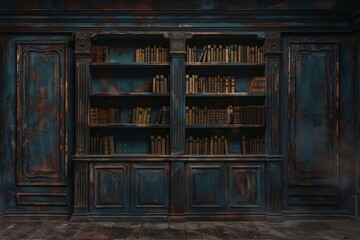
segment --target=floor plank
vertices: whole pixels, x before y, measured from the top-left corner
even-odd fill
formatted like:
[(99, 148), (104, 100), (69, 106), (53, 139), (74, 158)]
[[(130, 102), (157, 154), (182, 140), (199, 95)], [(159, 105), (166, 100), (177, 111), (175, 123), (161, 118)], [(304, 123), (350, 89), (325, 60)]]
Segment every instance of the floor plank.
[(223, 223), (213, 223), (216, 234), (219, 239), (233, 239), (233, 236), (227, 224)]
[(206, 222), (202, 221), (184, 222), (83, 222), (71, 222), (64, 220), (22, 220), (6, 219), (0, 217), (0, 240), (37, 240), (44, 239), (59, 240), (65, 239), (69, 240), (120, 239), (259, 239), (268, 240), (272, 239), (297, 240), (337, 240), (341, 239), (346, 240), (360, 240), (360, 222), (345, 220), (294, 220), (277, 223), (271, 223), (264, 221), (258, 221)]
[(212, 223), (204, 223), (202, 224), (198, 224), (200, 225), (201, 235), (202, 239), (217, 239), (217, 235), (213, 225)]
[(198, 223), (193, 223), (189, 222), (191, 223), (186, 223), (186, 239), (201, 239), (201, 232), (200, 227)]
[(169, 239), (186, 239), (186, 224), (184, 223), (171, 223), (169, 229)]

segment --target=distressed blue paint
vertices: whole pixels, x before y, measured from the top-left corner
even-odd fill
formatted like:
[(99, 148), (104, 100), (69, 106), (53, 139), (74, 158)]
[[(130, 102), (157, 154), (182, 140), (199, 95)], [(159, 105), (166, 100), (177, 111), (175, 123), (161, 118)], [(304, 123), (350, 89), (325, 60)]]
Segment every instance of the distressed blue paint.
[(339, 136), (337, 131), (338, 119), (337, 93), (338, 73), (337, 67), (338, 59), (337, 44), (328, 43), (301, 42), (299, 43), (290, 43), (290, 72), (289, 101), (292, 101), (291, 108), (289, 141), (290, 147), (290, 174), (292, 184), (309, 185), (323, 184), (337, 185), (339, 172), (337, 151), (338, 153)]
[(225, 204), (225, 192), (224, 169), (222, 166), (215, 164), (216, 165), (208, 164), (190, 164), (186, 165), (188, 177), (189, 177), (187, 185), (189, 186), (188, 192), (189, 196), (188, 200), (188, 210), (192, 212), (215, 211), (220, 211), (224, 210)]
[(129, 201), (130, 201), (129, 194), (129, 186), (130, 182), (129, 173), (129, 164), (120, 163), (115, 163), (111, 164), (97, 164), (93, 166), (93, 169), (91, 169), (93, 178), (90, 179), (90, 183), (93, 188), (91, 190), (90, 207), (89, 205), (91, 211), (112, 212), (129, 212), (130, 208)]
[[(16, 149), (16, 98), (16, 64), (8, 64), (3, 73), (5, 81), (1, 81), (4, 86), (1, 90), (1, 96), (4, 101), (2, 116), (6, 116), (4, 126), (5, 134), (1, 134), (2, 138), (6, 138), (4, 142), (4, 151), (1, 158), (2, 163), (6, 172), (3, 176), (7, 194), (4, 197), (4, 207), (7, 211), (11, 212), (26, 211), (30, 212), (36, 209), (40, 212), (68, 212), (70, 207), (68, 204), (71, 200), (72, 194), (67, 195), (68, 187), (59, 187), (55, 188), (49, 187), (42, 187), (28, 186), (17, 187), (15, 184), (16, 176), (15, 178), (16, 157), (15, 153)], [(16, 193), (18, 192), (26, 193), (61, 194), (66, 193), (66, 197), (48, 196), (49, 201), (53, 201), (60, 202), (57, 200), (66, 201), (66, 205), (49, 206), (23, 205), (17, 205)], [(20, 41), (36, 41), (40, 40), (38, 36), (8, 36), (3, 57), (4, 61), (16, 63), (16, 43)], [(67, 41), (69, 40), (69, 36), (63, 36), (55, 36), (43, 37), (40, 39), (50, 42), (55, 40), (56, 42)], [(69, 139), (69, 154), (71, 154), (72, 148), (72, 139)], [(71, 125), (70, 119), (66, 119), (68, 128), (71, 129), (72, 123)], [(35, 196), (33, 199), (38, 201), (39, 197)], [(71, 110), (71, 104), (67, 107)], [(46, 194), (42, 198), (47, 199)], [(48, 83), (45, 79), (44, 85)], [(48, 69), (44, 69), (45, 73)], [(37, 168), (35, 164), (35, 170)]]
[(148, 163), (146, 164), (134, 164), (131, 168), (133, 180), (132, 181), (132, 196), (131, 203), (133, 204), (131, 208), (133, 212), (156, 212), (154, 213), (168, 212), (169, 210), (169, 165), (165, 163), (163, 164)]
[[(353, 166), (359, 154), (353, 146), (352, 138), (356, 138), (355, 146), (358, 146), (358, 137), (354, 136), (352, 121), (355, 121), (355, 135), (358, 128), (358, 103), (356, 102), (354, 114), (352, 109), (354, 96), (360, 90), (355, 87), (355, 94), (351, 91), (353, 74), (351, 53), (353, 49), (347, 37), (336, 32), (351, 32), (354, 24), (343, 16), (349, 2), (334, 0), (301, 1), (279, 0), (266, 1), (262, 0), (252, 1), (215, 1), (211, 0), (199, 1), (164, 1), (156, 0), (144, 2), (140, 1), (90, 0), (56, 1), (0, 1), (0, 9), (99, 9), (95, 12), (73, 11), (2, 11), (0, 15), (0, 31), (7, 34), (10, 38), (27, 41), (41, 39), (53, 40), (70, 39), (69, 33), (73, 31), (110, 31), (116, 33), (127, 31), (142, 31), (149, 32), (182, 30), (227, 33), (241, 33), (245, 30), (280, 30), (286, 32), (303, 31), (292, 38), (299, 40), (310, 35), (305, 32), (316, 31), (333, 32), (325, 36), (314, 36), (311, 38), (322, 41), (338, 41), (341, 45), (340, 110), (339, 114), (340, 126), (340, 147), (339, 154), (341, 162), (339, 185), (340, 200), (334, 191), (328, 188), (322, 191), (322, 187), (311, 188), (292, 188), (290, 194), (291, 198), (303, 202), (316, 201), (321, 204), (335, 203), (340, 205), (336, 210), (347, 212), (353, 181), (358, 182), (357, 192), (360, 192), (358, 177), (359, 171), (352, 176)], [(0, 62), (3, 70), (0, 74), (2, 78), (0, 98), (1, 102), (0, 109), (3, 114), (1, 121), (1, 168), (7, 172), (0, 185), (5, 186), (4, 209), (21, 212), (35, 210), (35, 206), (16, 206), (16, 192), (71, 191), (71, 185), (55, 189), (44, 187), (15, 187), (15, 156), (16, 122), (15, 103), (16, 71), (12, 63), (16, 62), (13, 39), (7, 40), (2, 49), (5, 53), (4, 60)], [(116, 76), (114, 81), (99, 78), (95, 81), (104, 82), (92, 86), (94, 91), (114, 89), (128, 91), (136, 91), (148, 87), (145, 77), (129, 77), (133, 84), (124, 84), (121, 70), (113, 69), (109, 71)], [(285, 162), (288, 158), (287, 143), (289, 130), (286, 125), (287, 121), (287, 78), (286, 57), (288, 53), (284, 51), (284, 60), (282, 64), (281, 94), (282, 149), (285, 154)], [(121, 131), (115, 133), (120, 140), (120, 153), (125, 153), (126, 141), (134, 139), (134, 143), (140, 147), (132, 153), (149, 153), (147, 136), (153, 133), (145, 129), (125, 130), (123, 135)], [(230, 133), (230, 150), (236, 154), (241, 152), (238, 137), (242, 131), (235, 131)], [(116, 61), (131, 62), (131, 57), (126, 50), (124, 55), (112, 52)], [(129, 102), (139, 104), (150, 99), (130, 100), (123, 101), (119, 98), (114, 103), (124, 106)], [(238, 90), (246, 89), (247, 77), (238, 72), (238, 77), (244, 84), (238, 85)], [(100, 8), (113, 9), (146, 9), (151, 11), (101, 11)], [(131, 108), (127, 106), (124, 110), (123, 120), (128, 123), (131, 115)], [(44, 211), (66, 211), (72, 207), (40, 208)], [(312, 132), (302, 131), (298, 134), (306, 134), (302, 141), (308, 140)], [(318, 191), (325, 196), (299, 195), (303, 193), (316, 194)], [(168, 133), (168, 129), (160, 129), (153, 132)], [(10, 36), (8, 32), (18, 32), (20, 36)], [(55, 34), (52, 36), (34, 35), (38, 33)], [(57, 198), (42, 196), (44, 201)], [(303, 156), (308, 159), (309, 151), (304, 151)], [(155, 11), (158, 9), (174, 9), (171, 11)], [(309, 78), (314, 79), (316, 74), (312, 75), (309, 69)], [(323, 132), (329, 129), (323, 129), (323, 119), (320, 123)], [(68, 120), (68, 127), (73, 124), (72, 120)], [(266, 11), (242, 11), (250, 9)], [(270, 11), (284, 8), (286, 11)], [(325, 9), (337, 11), (313, 11)], [(63, 32), (66, 37), (59, 36), (59, 32)], [(310, 12), (296, 11), (291, 10), (310, 10)], [(284, 178), (288, 175), (285, 166)], [(74, 74), (74, 69), (70, 69), (70, 75)], [(94, 129), (91, 134), (96, 134), (98, 130)], [(92, 102), (101, 105), (97, 99)], [(106, 131), (113, 134), (112, 128)], [(39, 163), (33, 168), (38, 170)], [(185, 9), (192, 9), (192, 11), (181, 11)], [(20, 35), (24, 33), (31, 33), (31, 35)], [(310, 139), (309, 143), (318, 143)], [(68, 146), (73, 149), (71, 141)], [(75, 96), (73, 91), (69, 96)], [(330, 194), (328, 199), (325, 194)], [(39, 198), (34, 196), (34, 201)], [(359, 75), (357, 71), (356, 81)], [(51, 120), (52, 116), (46, 116)], [(287, 179), (283, 179), (285, 185)], [(105, 180), (111, 185), (111, 181)], [(222, 9), (227, 11), (217, 11)], [(73, 65), (70, 61), (69, 66)]]
[(66, 162), (64, 153), (66, 141), (65, 118), (66, 115), (65, 110), (66, 68), (65, 64), (66, 60), (66, 43), (55, 44), (43, 43), (33, 43), (20, 43), (17, 45), (18, 65), (17, 115), (18, 119), (17, 159), (18, 163), (18, 184), (25, 185), (39, 184), (65, 183), (66, 175), (64, 171)]
[(229, 186), (228, 184), (229, 191), (227, 199), (228, 199), (228, 208), (232, 211), (248, 211), (250, 207), (251, 211), (264, 211), (264, 186), (263, 186), (264, 169), (263, 165), (256, 165), (254, 166), (237, 164), (239, 165), (230, 165), (228, 170), (229, 170), (228, 178), (229, 180)]

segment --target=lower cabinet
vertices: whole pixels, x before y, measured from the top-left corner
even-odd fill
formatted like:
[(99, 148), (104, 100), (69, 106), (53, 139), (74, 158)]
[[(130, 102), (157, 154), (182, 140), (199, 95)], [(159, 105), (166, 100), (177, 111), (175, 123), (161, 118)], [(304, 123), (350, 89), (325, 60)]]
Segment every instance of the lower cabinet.
[(167, 213), (169, 205), (169, 178), (168, 173), (169, 171), (167, 163), (90, 163), (90, 196), (89, 200), (91, 212), (118, 213), (128, 213), (132, 212), (147, 213), (155, 212), (156, 213)]
[(169, 159), (144, 159), (108, 158), (84, 157), (74, 157), (74, 209), (72, 217), (73, 221), (122, 220), (133, 220), (206, 219), (270, 219), (278, 220), (282, 218), (281, 193), (281, 158), (265, 159), (266, 158), (240, 159), (201, 158), (195, 159), (179, 158)]
[(210, 213), (221, 212), (240, 212), (265, 211), (264, 164), (232, 164), (220, 163), (216, 164), (208, 163), (190, 163), (186, 165), (187, 176), (188, 176), (186, 186), (189, 186), (188, 197), (188, 212), (206, 212)]

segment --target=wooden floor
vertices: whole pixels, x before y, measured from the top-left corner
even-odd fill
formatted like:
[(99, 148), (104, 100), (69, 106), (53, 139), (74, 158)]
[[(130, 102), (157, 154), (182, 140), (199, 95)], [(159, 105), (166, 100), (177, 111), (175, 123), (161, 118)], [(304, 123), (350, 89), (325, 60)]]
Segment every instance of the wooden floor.
[(81, 223), (58, 220), (21, 220), (10, 218), (0, 218), (0, 239), (4, 240), (17, 239), (15, 240), (28, 239), (82, 239), (86, 240), (105, 239), (284, 239), (288, 240), (293, 239), (308, 240), (323, 239), (360, 239), (360, 223), (356, 221), (344, 220), (308, 220), (304, 221), (292, 220), (288, 220), (281, 223), (270, 223), (263, 221), (219, 222), (178, 222), (174, 223), (150, 222), (91, 222)]

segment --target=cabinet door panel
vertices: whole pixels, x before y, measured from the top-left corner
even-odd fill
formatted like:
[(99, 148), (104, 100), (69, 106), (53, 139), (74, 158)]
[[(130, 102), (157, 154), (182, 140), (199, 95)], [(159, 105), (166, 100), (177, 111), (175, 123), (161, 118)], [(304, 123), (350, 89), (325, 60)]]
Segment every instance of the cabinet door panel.
[(98, 165), (94, 166), (94, 188), (95, 208), (115, 208), (118, 210), (129, 210), (129, 196), (128, 194), (129, 190), (128, 165), (122, 165), (117, 164), (115, 165)]
[(235, 165), (233, 166), (229, 166), (229, 177), (228, 175), (229, 183), (229, 191), (228, 206), (232, 211), (237, 210), (244, 210), (250, 208), (254, 211), (254, 208), (263, 208), (264, 190), (262, 184), (263, 182), (264, 170), (262, 165), (248, 166), (250, 165)]
[(132, 167), (132, 209), (135, 212), (163, 212), (168, 211), (169, 200), (169, 180), (168, 174), (169, 168), (167, 164), (133, 164)]
[(188, 193), (189, 199), (189, 209), (192, 211), (221, 210), (224, 206), (224, 171), (222, 166), (218, 165), (199, 165), (191, 164), (187, 166), (188, 185), (189, 187)]

